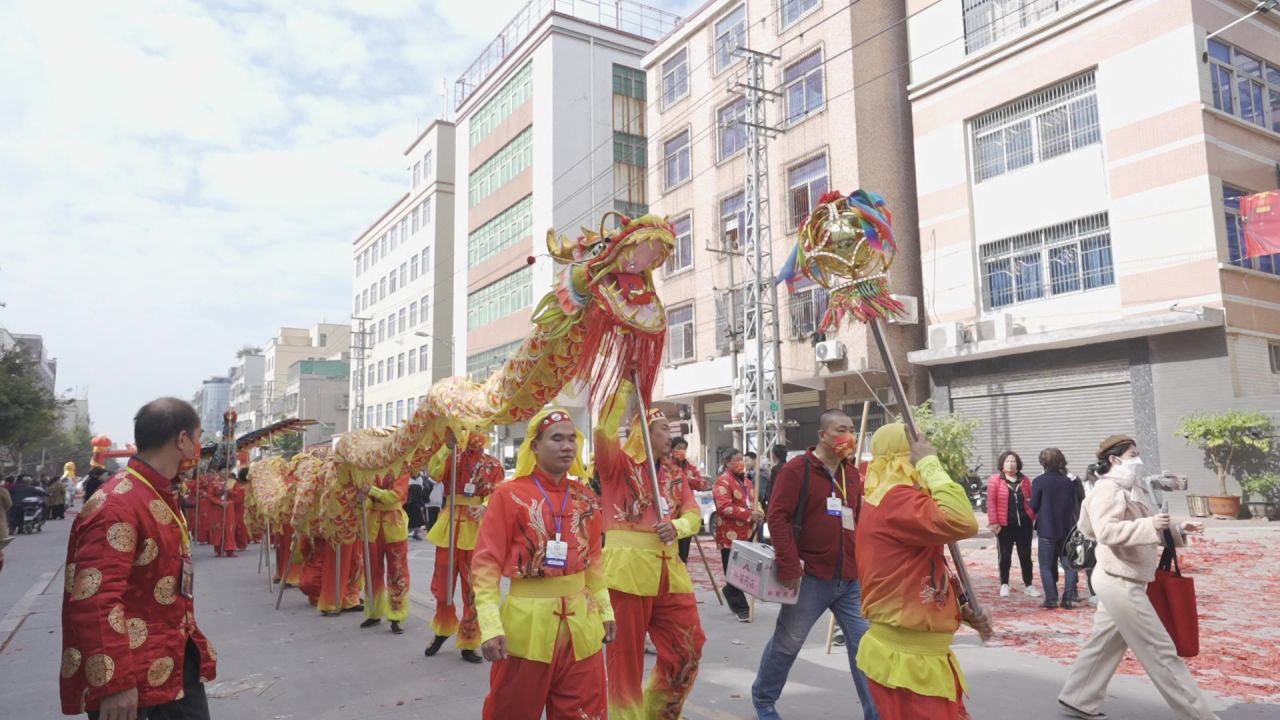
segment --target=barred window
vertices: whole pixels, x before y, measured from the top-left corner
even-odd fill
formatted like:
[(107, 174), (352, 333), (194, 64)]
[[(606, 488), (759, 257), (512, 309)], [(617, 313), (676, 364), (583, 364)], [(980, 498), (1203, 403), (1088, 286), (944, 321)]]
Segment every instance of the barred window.
[(744, 291), (741, 287), (731, 290), (719, 291), (716, 296), (716, 345), (718, 353), (723, 356), (733, 350), (742, 348), (743, 326), (745, 317), (744, 298)]
[[(470, 144), (472, 148), (493, 132), (500, 123), (508, 118), (517, 109), (532, 97), (532, 63), (527, 64), (516, 72), (498, 91), (494, 96), (473, 115), (469, 127)], [(430, 173), (429, 160), (426, 172)]]
[(474, 207), (532, 164), (532, 127), (526, 129), (491, 157), (470, 175), (469, 186), (469, 206)]
[(1096, 97), (1094, 72), (1090, 71), (996, 109), (972, 120), (969, 126), (973, 148), (975, 182), (979, 182), (1098, 143), (1101, 137)]
[(532, 305), (532, 266), (526, 266), (468, 295), (468, 330), (473, 330)]
[(532, 195), (522, 199), (470, 234), (468, 241), (468, 265), (472, 268), (510, 247), (522, 238), (529, 238), (532, 234)]
[(669, 338), (668, 343), (670, 363), (688, 362), (695, 358), (694, 307), (690, 304), (668, 310), (668, 320)]
[(963, 17), (965, 32), (965, 53), (971, 54), (1011, 36), (1020, 34), (1022, 30), (1081, 2), (1081, 0), (963, 0)]
[(1210, 69), (1214, 107), (1222, 111), (1264, 128), (1280, 133), (1280, 65), (1270, 62), (1264, 62), (1252, 55), (1218, 40), (1211, 39), (1208, 43)]
[(788, 185), (791, 202), (791, 229), (798, 229), (817, 204), (818, 199), (829, 190), (829, 180), (826, 156), (822, 155), (791, 167), (788, 171)]
[(815, 285), (810, 282), (804, 282), (809, 286), (797, 289), (790, 297), (791, 340), (805, 340), (810, 338), (818, 329), (821, 320), (827, 309), (829, 298), (829, 291), (825, 288)]
[(985, 299), (989, 309), (1114, 285), (1115, 277), (1107, 213), (1100, 213), (985, 244), (980, 249)]
[(780, 29), (786, 29), (803, 17), (809, 14), (820, 5), (820, 0), (780, 0), (780, 5), (779, 9), (780, 17)]
[[(720, 207), (720, 235), (722, 248), (731, 251), (740, 251), (745, 229), (745, 193), (740, 191), (721, 200)], [(731, 262), (736, 261), (731, 258)]]

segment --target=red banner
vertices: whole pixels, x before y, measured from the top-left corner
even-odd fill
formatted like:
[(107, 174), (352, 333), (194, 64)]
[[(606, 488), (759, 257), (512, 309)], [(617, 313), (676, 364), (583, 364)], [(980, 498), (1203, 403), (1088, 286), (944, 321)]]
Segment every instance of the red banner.
[(1280, 253), (1280, 191), (1271, 191), (1242, 197), (1239, 202), (1245, 241), (1245, 257), (1253, 258)]

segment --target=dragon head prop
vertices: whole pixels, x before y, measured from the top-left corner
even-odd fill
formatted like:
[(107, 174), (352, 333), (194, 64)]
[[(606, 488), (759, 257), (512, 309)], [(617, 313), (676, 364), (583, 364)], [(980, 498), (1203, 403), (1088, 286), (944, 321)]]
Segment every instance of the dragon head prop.
[(798, 271), (831, 292), (828, 308), (820, 326), (824, 332), (839, 323), (846, 313), (862, 323), (895, 316), (905, 308), (889, 294), (888, 273), (898, 249), (891, 226), (892, 216), (884, 199), (875, 193), (859, 190), (847, 196), (836, 190), (822, 196), (800, 230), (798, 243), (790, 260)]

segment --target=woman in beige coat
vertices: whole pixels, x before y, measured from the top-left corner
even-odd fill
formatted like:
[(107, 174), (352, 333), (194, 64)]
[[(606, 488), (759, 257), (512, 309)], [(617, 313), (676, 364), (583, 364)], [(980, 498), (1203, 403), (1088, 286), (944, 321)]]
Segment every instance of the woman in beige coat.
[(1187, 533), (1202, 533), (1203, 523), (1188, 521), (1172, 524), (1168, 514), (1154, 512), (1149, 494), (1141, 482), (1142, 462), (1135, 440), (1119, 435), (1105, 439), (1098, 450), (1099, 481), (1084, 501), (1078, 524), (1083, 535), (1097, 541), (1094, 586), (1100, 599), (1091, 636), (1083, 647), (1059, 696), (1060, 707), (1068, 716), (1090, 720), (1107, 717), (1100, 710), (1110, 681), (1128, 648), (1132, 650), (1155, 687), (1178, 718), (1188, 720), (1217, 720), (1213, 713), (1148, 599), (1145, 586), (1154, 579), (1163, 532), (1169, 529), (1176, 545), (1184, 545)]

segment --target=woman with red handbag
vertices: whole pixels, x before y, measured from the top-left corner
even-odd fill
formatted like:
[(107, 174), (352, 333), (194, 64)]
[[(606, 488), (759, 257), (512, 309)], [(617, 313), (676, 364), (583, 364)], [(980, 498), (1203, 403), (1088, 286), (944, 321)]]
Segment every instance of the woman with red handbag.
[(1218, 719), (1193, 679), (1147, 595), (1147, 585), (1155, 578), (1162, 536), (1172, 539), (1175, 545), (1184, 545), (1187, 533), (1202, 533), (1203, 523), (1188, 521), (1173, 524), (1166, 513), (1154, 513), (1150, 497), (1140, 481), (1143, 463), (1134, 439), (1116, 434), (1103, 441), (1098, 452), (1099, 481), (1082, 506), (1078, 527), (1085, 536), (1097, 541), (1094, 586), (1100, 599), (1091, 636), (1083, 647), (1059, 696), (1059, 705), (1070, 717), (1094, 719), (1107, 717), (1100, 711), (1108, 684), (1128, 648), (1132, 650), (1152, 682), (1178, 718), (1189, 720), (1214, 720)]

